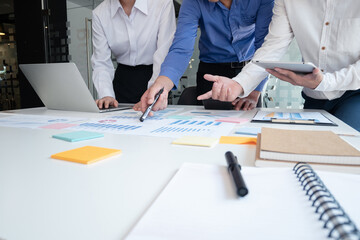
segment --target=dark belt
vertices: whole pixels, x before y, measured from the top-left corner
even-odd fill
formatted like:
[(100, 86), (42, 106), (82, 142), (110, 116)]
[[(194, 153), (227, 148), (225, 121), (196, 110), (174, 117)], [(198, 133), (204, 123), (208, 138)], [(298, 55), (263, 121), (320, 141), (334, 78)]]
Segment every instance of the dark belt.
[(250, 61), (245, 61), (241, 62), (234, 62), (218, 63), (204, 63), (209, 66), (210, 65), (218, 65), (225, 66), (230, 68), (239, 69), (237, 68), (242, 68)]

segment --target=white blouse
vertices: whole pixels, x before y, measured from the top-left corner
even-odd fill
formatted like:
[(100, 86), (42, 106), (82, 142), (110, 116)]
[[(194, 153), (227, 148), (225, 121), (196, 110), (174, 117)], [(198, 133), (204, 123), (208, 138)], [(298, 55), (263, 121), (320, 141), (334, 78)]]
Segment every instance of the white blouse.
[[(136, 0), (130, 16), (127, 15), (118, 0), (104, 0), (97, 8), (93, 10), (92, 24), (93, 34), (93, 54), (91, 59), (93, 71), (93, 81), (98, 93), (99, 98), (107, 96), (115, 97), (112, 83), (114, 76), (115, 69), (111, 59), (112, 53), (118, 63), (131, 66), (153, 64), (153, 74), (149, 82), (148, 86), (152, 85), (159, 73), (161, 65), (168, 52), (170, 46), (172, 42), (176, 26), (174, 6), (172, 0)], [(136, 79), (129, 79), (129, 81), (136, 81)]]

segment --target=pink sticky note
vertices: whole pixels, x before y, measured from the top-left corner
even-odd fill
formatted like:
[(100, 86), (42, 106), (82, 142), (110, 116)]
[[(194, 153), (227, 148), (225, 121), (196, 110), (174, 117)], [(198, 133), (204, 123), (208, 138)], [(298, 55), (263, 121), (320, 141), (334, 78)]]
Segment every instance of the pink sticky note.
[(61, 123), (60, 123), (56, 123), (52, 124), (39, 127), (41, 128), (48, 129), (62, 129), (67, 128), (78, 125), (78, 124)]
[(237, 123), (244, 123), (249, 122), (249, 119), (241, 118), (230, 117), (226, 117), (226, 118), (217, 119), (214, 121), (221, 122)]

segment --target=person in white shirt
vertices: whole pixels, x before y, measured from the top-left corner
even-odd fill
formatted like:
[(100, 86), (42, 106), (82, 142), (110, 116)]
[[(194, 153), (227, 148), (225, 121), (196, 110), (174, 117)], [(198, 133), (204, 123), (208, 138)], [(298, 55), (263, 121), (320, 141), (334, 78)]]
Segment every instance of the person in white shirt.
[(350, 0), (341, 4), (336, 0), (303, 0), (299, 1), (289, 0), (275, 0), (274, 14), (269, 27), (269, 32), (265, 39), (264, 44), (255, 52), (253, 60), (279, 60), (295, 36), (304, 61), (313, 63), (318, 67), (311, 74), (299, 75), (285, 69), (265, 70), (252, 63), (247, 64), (239, 74), (232, 79), (219, 76), (206, 75), (206, 80), (214, 82), (212, 90), (198, 97), (198, 99), (206, 99), (211, 97), (223, 101), (232, 101), (239, 97), (246, 97), (261, 81), (269, 73), (284, 81), (288, 82), (294, 85), (303, 86), (304, 108), (319, 109), (324, 109), (359, 131), (360, 131), (360, 11), (360, 0)]
[[(174, 6), (172, 0), (105, 0), (98, 7), (93, 10), (92, 24), (93, 34), (93, 54), (91, 59), (93, 71), (93, 81), (98, 93), (98, 98), (96, 102), (99, 108), (107, 108), (111, 105), (118, 106), (118, 102), (129, 103), (137, 103), (140, 99), (142, 95), (158, 76), (161, 64), (167, 53), (172, 41), (176, 26)], [(118, 64), (115, 72), (112, 60), (112, 54)]]

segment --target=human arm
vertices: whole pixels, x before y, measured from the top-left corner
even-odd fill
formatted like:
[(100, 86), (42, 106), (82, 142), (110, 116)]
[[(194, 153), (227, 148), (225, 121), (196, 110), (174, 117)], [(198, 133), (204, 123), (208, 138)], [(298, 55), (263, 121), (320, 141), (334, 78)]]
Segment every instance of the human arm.
[(148, 83), (149, 88), (155, 81), (159, 75), (160, 71), (161, 64), (162, 64), (168, 52), (171, 45), (176, 28), (176, 22), (175, 17), (174, 6), (172, 1), (167, 1), (161, 12), (161, 15), (158, 29), (157, 40), (157, 48), (153, 56), (153, 73), (151, 78)]
[(153, 102), (156, 93), (164, 86), (164, 90), (160, 97), (151, 110), (155, 111), (167, 108), (167, 99), (168, 93), (174, 86), (176, 87), (181, 77), (185, 71), (188, 65), (188, 63), (193, 53), (195, 40), (197, 34), (198, 20), (200, 13), (197, 5), (197, 1), (189, 0), (184, 0), (179, 14), (177, 27), (173, 42), (165, 59), (161, 66), (161, 70), (159, 76), (143, 95), (139, 103), (134, 106), (134, 110), (140, 111), (144, 112), (148, 106)]
[[(255, 26), (255, 40), (254, 42), (255, 50), (259, 49), (262, 45), (264, 41), (265, 36), (268, 34), (269, 25), (271, 21), (271, 19), (273, 15), (274, 0), (261, 0), (260, 3), (257, 13), (256, 17)], [(257, 92), (261, 92), (268, 79), (266, 76), (255, 89)], [(252, 101), (255, 98), (251, 98)], [(251, 95), (256, 95), (255, 93)], [(255, 105), (256, 107), (256, 102)]]
[[(264, 42), (261, 46), (255, 53), (253, 59), (270, 60), (278, 60), (284, 55), (294, 36), (286, 12), (284, 5), (284, 0), (279, 0), (275, 2), (273, 12), (273, 16), (270, 24), (268, 33), (265, 38)], [(263, 79), (267, 77), (268, 73), (262, 68), (250, 62), (247, 64), (237, 76), (232, 79), (236, 81), (244, 88), (244, 92), (240, 93), (240, 97), (245, 97), (249, 95)]]
[(92, 27), (93, 31), (93, 35), (92, 39), (93, 43), (93, 54), (91, 59), (93, 71), (92, 79), (96, 89), (97, 89), (98, 95), (100, 99), (107, 97), (115, 98), (115, 94), (113, 88), (112, 82), (114, 77), (114, 68), (113, 64), (111, 60), (111, 50), (108, 44), (108, 41), (105, 35), (103, 27), (100, 19), (97, 14), (93, 11)]
[(184, 0), (181, 6), (177, 24), (177, 28), (175, 33), (173, 42), (165, 59), (161, 66), (160, 76), (165, 76), (172, 80), (175, 86), (177, 86), (181, 77), (184, 73), (188, 65), (194, 50), (195, 38), (196, 40), (198, 26), (198, 22), (201, 15), (200, 10), (198, 5), (198, 1), (192, 0)]
[(360, 60), (359, 60), (354, 63), (350, 65), (332, 73), (325, 73), (321, 82), (315, 89), (317, 91), (325, 91), (344, 90), (342, 91), (351, 90), (355, 90), (360, 89)]
[[(293, 38), (293, 34), (286, 13), (282, 0), (279, 1), (276, 1), (275, 6), (273, 11), (274, 13), (272, 20), (270, 24), (268, 33), (263, 44), (261, 45), (260, 37), (257, 38), (257, 46), (262, 45), (255, 53), (253, 59), (272, 60), (278, 60), (286, 51)], [(212, 97), (221, 100), (218, 96), (223, 96), (223, 101), (233, 101), (238, 97), (245, 98), (258, 86), (260, 82), (268, 76), (268, 72), (261, 68), (250, 62), (242, 70), (237, 76), (233, 78), (233, 81), (237, 83), (240, 87), (239, 87), (234, 83), (228, 83), (226, 84), (232, 87), (230, 95), (228, 93), (226, 88), (220, 89), (214, 89), (219, 86), (223, 87), (225, 85), (219, 84), (214, 84), (212, 91), (201, 96), (197, 99), (203, 99)], [(219, 78), (218, 82), (222, 82), (225, 78)], [(212, 92), (216, 92), (217, 96), (211, 96)], [(219, 91), (226, 91), (221, 94), (218, 94)], [(260, 33), (262, 27), (260, 27)]]
[[(163, 76), (159, 76), (151, 87), (148, 88), (142, 96), (140, 102), (136, 104), (133, 108), (134, 110), (139, 111), (145, 112), (148, 106), (154, 102), (155, 95), (163, 88), (165, 88), (163, 92), (160, 96), (158, 100), (151, 110), (156, 111), (166, 109), (167, 105), (168, 92), (173, 88), (174, 84), (168, 77)], [(154, 114), (150, 111), (149, 116), (151, 116)]]

